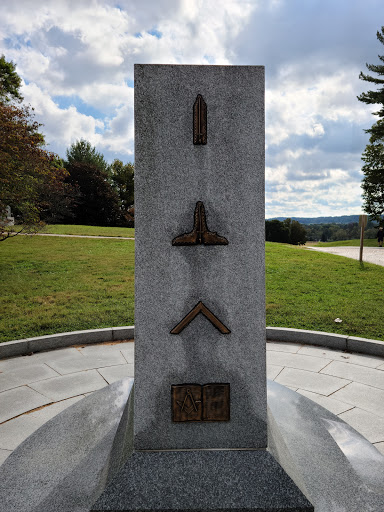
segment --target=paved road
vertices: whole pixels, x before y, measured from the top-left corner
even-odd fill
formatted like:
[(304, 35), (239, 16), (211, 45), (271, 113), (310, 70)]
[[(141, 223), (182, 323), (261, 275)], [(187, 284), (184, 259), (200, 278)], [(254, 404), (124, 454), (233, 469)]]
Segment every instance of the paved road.
[[(21, 442), (49, 419), (88, 394), (122, 378), (134, 375), (134, 341), (124, 341), (66, 348), (32, 355), (0, 360), (0, 465)], [(267, 377), (287, 386), (311, 399), (336, 414), (360, 432), (384, 454), (384, 358), (349, 353), (300, 344), (267, 342)]]
[[(324, 252), (347, 257), (354, 259), (359, 260), (360, 248), (358, 247), (348, 247), (341, 246), (337, 247), (308, 247), (308, 249)], [(372, 263), (379, 265), (384, 266), (384, 247), (381, 248), (377, 247), (364, 247), (363, 252), (363, 262), (367, 262)]]

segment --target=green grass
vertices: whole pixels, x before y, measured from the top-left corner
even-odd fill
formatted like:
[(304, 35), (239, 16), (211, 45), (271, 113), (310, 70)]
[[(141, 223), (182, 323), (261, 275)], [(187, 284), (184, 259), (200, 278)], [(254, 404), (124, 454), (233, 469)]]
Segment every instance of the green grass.
[[(309, 250), (297, 247), (274, 243), (266, 243), (267, 325), (323, 331), (384, 340), (384, 325), (382, 321), (382, 313), (384, 298), (384, 267), (365, 263), (361, 264), (355, 260)], [(343, 323), (334, 323), (335, 318), (341, 318)]]
[[(134, 241), (126, 240), (88, 239), (45, 237), (25, 237), (19, 236), (0, 244), (0, 342), (60, 332), (134, 324)], [(324, 331), (384, 340), (384, 326), (382, 320), (382, 313), (384, 297), (384, 267), (368, 264), (361, 265), (358, 261), (289, 245), (266, 242), (267, 325)], [(339, 317), (344, 321), (340, 324), (333, 321)]]
[(67, 225), (59, 224), (55, 225), (51, 224), (47, 224), (41, 233), (63, 234), (78, 235), (101, 236), (126, 237), (134, 237), (134, 228), (114, 227), (84, 226), (86, 225)]
[[(360, 239), (354, 239), (352, 240), (337, 241), (331, 242), (319, 242), (312, 245), (315, 245), (319, 247), (326, 247), (347, 246), (360, 246)], [(378, 246), (377, 239), (364, 239), (364, 247), (376, 247)]]
[(17, 236), (0, 244), (0, 341), (4, 341), (67, 331), (126, 325), (132, 325), (134, 321), (134, 241), (120, 240)]

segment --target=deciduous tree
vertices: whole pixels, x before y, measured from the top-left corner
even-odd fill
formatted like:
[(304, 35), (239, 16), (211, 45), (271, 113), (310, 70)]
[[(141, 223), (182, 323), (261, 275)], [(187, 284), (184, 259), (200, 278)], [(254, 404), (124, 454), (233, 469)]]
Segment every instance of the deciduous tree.
[[(0, 226), (0, 242), (22, 231), (33, 232), (41, 227), (41, 213), (48, 203), (47, 194), (50, 193), (52, 202), (58, 201), (57, 195), (64, 191), (65, 187), (64, 182), (66, 171), (62, 166), (57, 165), (56, 156), (44, 149), (44, 138), (39, 131), (41, 125), (34, 121), (31, 109), (25, 106), (21, 107), (0, 103), (0, 219), (4, 219), (7, 206), (17, 213), (19, 220), (23, 225), (22, 229), (16, 228), (7, 228), (3, 222)], [(46, 197), (42, 199), (41, 194), (44, 189)]]

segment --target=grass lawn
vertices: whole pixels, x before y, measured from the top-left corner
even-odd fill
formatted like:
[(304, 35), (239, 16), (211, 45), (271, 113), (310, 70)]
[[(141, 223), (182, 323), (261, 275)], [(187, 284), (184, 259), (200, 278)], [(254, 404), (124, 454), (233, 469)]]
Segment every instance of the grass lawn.
[[(319, 242), (311, 244), (320, 247), (326, 247), (347, 246), (356, 246), (360, 247), (360, 239), (352, 239), (354, 240), (349, 240), (330, 242)], [(378, 247), (377, 239), (364, 239), (364, 247)]]
[(4, 341), (67, 331), (134, 324), (134, 240), (119, 240), (26, 236), (17, 236), (0, 244), (0, 341)]
[[(88, 239), (19, 236), (0, 244), (0, 341), (5, 341), (59, 332), (134, 324), (134, 241), (126, 240)], [(289, 245), (266, 242), (267, 325), (333, 332), (384, 340), (384, 328), (382, 320), (382, 307), (384, 299), (384, 267), (367, 264), (360, 266), (358, 261)], [(334, 322), (335, 317), (344, 321), (340, 324)]]
[(62, 234), (80, 235), (101, 236), (126, 237), (134, 237), (134, 228), (108, 227), (91, 226), (81, 225), (66, 225), (60, 224), (56, 225), (52, 224), (47, 224), (41, 232), (43, 233)]
[[(384, 299), (384, 267), (365, 263), (361, 265), (356, 260), (277, 243), (266, 243), (267, 325), (324, 331), (384, 340), (384, 326), (382, 320), (382, 314)], [(335, 318), (341, 318), (343, 323), (334, 323)]]

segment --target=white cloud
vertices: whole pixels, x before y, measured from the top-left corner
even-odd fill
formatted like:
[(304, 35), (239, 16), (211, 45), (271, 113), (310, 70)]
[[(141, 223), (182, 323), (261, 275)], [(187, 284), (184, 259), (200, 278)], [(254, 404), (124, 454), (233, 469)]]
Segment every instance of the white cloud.
[[(104, 123), (89, 116), (80, 113), (73, 107), (62, 109), (50, 98), (46, 96), (42, 90), (35, 84), (23, 85), (22, 92), (25, 99), (26, 103), (30, 103), (33, 107), (38, 120), (44, 120), (44, 126), (42, 131), (46, 136), (46, 140), (54, 149), (50, 147), (51, 150), (57, 151), (68, 146), (77, 139), (84, 138), (88, 140), (93, 144), (98, 144), (100, 141), (100, 135), (96, 133), (96, 129), (104, 129)], [(64, 152), (60, 150), (61, 156), (64, 156)]]
[(46, 0), (40, 3), (29, 0), (3, 0), (0, 27), (0, 52), (17, 63), (17, 70), (28, 85), (22, 87), (25, 97), (34, 107), (51, 149), (63, 156), (70, 143), (82, 137), (88, 140), (110, 159), (133, 159), (133, 63), (229, 64), (266, 64), (267, 216), (281, 215), (354, 213), (360, 206), (360, 156), (367, 139), (362, 130), (372, 124), (371, 108), (359, 103), (355, 96), (369, 88), (357, 78), (366, 61), (374, 62), (381, 49), (375, 41), (377, 21), (384, 12), (384, 4), (378, 0), (369, 0), (351, 10), (349, 0), (340, 0), (337, 6), (328, 2), (304, 3), (300, 0), (275, 0), (268, 2), (257, 0), (126, 0)]

